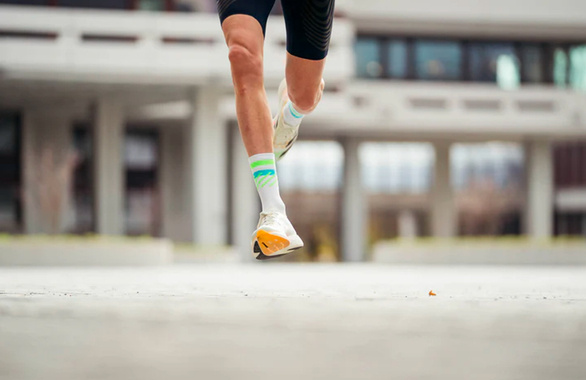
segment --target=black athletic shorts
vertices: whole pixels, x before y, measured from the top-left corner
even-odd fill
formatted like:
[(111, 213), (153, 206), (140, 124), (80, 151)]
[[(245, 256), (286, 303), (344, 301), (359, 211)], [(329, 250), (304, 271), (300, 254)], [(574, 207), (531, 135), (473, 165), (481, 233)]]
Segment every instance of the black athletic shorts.
[[(287, 31), (287, 51), (292, 55), (306, 59), (317, 60), (325, 58), (327, 54), (332, 28), (334, 8), (334, 0), (281, 0)], [(218, 10), (221, 22), (231, 15), (238, 14), (252, 15), (260, 24), (264, 35), (266, 28), (266, 22), (276, 0), (217, 0)]]

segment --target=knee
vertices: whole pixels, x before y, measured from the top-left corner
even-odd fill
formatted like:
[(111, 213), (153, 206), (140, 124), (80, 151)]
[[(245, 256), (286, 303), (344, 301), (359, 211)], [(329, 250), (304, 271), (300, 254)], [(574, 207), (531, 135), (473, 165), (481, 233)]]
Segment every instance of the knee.
[(308, 113), (314, 110), (317, 106), (322, 97), (323, 88), (320, 84), (319, 86), (311, 88), (310, 86), (302, 88), (288, 88), (288, 94), (290, 99), (299, 111), (304, 113)]
[(260, 54), (255, 52), (252, 48), (247, 46), (244, 42), (234, 42), (229, 45), (229, 58), (231, 65), (237, 68), (254, 64), (261, 63), (261, 58)]
[(255, 52), (255, 51), (243, 43), (233, 43), (229, 45), (229, 59), (231, 64), (234, 83), (237, 91), (246, 91), (252, 87), (257, 86), (262, 86), (263, 65), (261, 52)]

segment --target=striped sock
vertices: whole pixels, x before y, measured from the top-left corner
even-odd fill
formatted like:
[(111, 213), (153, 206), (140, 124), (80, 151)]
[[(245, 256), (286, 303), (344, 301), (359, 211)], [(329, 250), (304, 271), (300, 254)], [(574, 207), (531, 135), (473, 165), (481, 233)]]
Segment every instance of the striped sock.
[(262, 211), (276, 211), (285, 213), (285, 205), (280, 196), (275, 161), (275, 155), (272, 153), (261, 153), (249, 157), (249, 162), (258, 193), (261, 199), (262, 207)]
[(305, 115), (297, 111), (294, 107), (291, 101), (288, 101), (285, 105), (283, 109), (283, 117), (284, 121), (288, 126), (295, 127), (299, 125)]

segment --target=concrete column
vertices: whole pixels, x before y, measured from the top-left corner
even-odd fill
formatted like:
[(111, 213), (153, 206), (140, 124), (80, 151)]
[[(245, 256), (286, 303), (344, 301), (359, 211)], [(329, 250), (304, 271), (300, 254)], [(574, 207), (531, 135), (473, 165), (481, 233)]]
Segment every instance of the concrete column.
[(188, 200), (186, 204), (191, 214), (191, 236), (194, 243), (205, 245), (224, 245), (227, 241), (227, 151), (226, 123), (219, 116), (219, 103), (222, 95), (213, 87), (199, 87), (193, 91), (192, 102), (193, 112), (187, 126), (185, 158), (185, 174)]
[(352, 262), (358, 262), (365, 260), (367, 229), (367, 210), (361, 178), (361, 170), (358, 149), (360, 141), (356, 139), (349, 138), (342, 141), (344, 152), (344, 169), (341, 205), (341, 254), (343, 261)]
[(123, 152), (124, 134), (124, 116), (122, 107), (119, 102), (107, 100), (99, 100), (94, 106), (93, 135), (94, 194), (95, 202), (95, 222), (97, 234), (114, 235), (124, 234), (124, 194), (125, 190)]
[(190, 241), (191, 235), (190, 229), (186, 227), (186, 220), (190, 215), (185, 208), (184, 179), (183, 172), (184, 174), (184, 129), (179, 126), (167, 125), (160, 129), (161, 143), (161, 150), (160, 183), (162, 199), (162, 235), (175, 241)]
[(398, 222), (399, 238), (407, 240), (414, 240), (418, 235), (417, 220), (415, 214), (412, 210), (402, 210), (399, 214), (398, 218)]
[(457, 212), (454, 200), (454, 192), (451, 184), (450, 153), (451, 143), (443, 142), (438, 142), (434, 144), (435, 152), (434, 179), (431, 191), (431, 232), (434, 237), (446, 238), (450, 238), (457, 235)]
[(22, 167), (23, 189), (23, 216), (24, 232), (28, 234), (36, 234), (42, 232), (42, 217), (38, 203), (38, 195), (36, 191), (37, 187), (36, 185), (39, 167), (38, 162), (38, 132), (34, 112), (26, 109), (23, 113), (22, 134)]
[(550, 238), (553, 233), (553, 217), (552, 213), (553, 209), (553, 174), (552, 151), (550, 142), (546, 141), (533, 141), (525, 145), (526, 159), (526, 171), (527, 175), (526, 188), (525, 232), (529, 237), (537, 239)]
[(244, 262), (253, 260), (253, 256), (251, 248), (251, 239), (252, 233), (256, 227), (261, 209), (261, 205), (253, 180), (248, 161), (248, 156), (236, 125), (230, 128), (231, 138), (231, 192), (230, 190), (231, 208), (230, 212), (231, 218), (231, 240)]
[(71, 192), (74, 169), (74, 158), (72, 150), (72, 133), (71, 129), (72, 117), (68, 110), (56, 108), (37, 108), (24, 110), (23, 135), (23, 167), (24, 189), (24, 229), (26, 233), (65, 233), (71, 228), (73, 220)]

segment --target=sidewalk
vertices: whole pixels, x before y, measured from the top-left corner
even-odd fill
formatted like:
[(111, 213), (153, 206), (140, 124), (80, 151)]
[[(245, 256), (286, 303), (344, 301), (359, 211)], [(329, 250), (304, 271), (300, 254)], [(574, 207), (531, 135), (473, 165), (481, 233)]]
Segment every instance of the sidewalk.
[[(558, 267), (429, 267), (365, 265), (260, 264), (242, 265), (180, 265), (156, 268), (0, 268), (0, 379), (206, 379), (532, 379), (586, 379), (586, 268)], [(438, 296), (428, 296), (432, 289)]]

